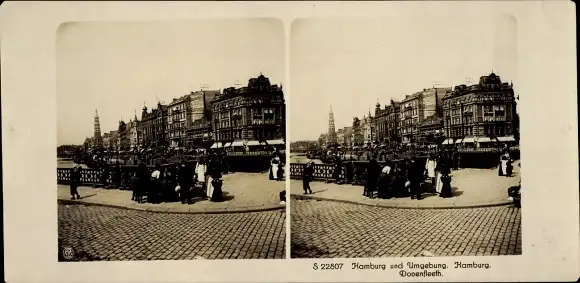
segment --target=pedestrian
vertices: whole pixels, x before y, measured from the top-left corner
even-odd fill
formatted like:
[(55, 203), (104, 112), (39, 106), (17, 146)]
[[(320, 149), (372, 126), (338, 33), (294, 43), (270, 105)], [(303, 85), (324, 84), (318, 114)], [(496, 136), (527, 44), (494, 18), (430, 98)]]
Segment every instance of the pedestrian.
[(437, 175), (435, 170), (437, 165), (436, 158), (434, 154), (430, 154), (430, 155), (426, 162), (425, 167), (425, 172), (430, 181), (430, 185), (429, 192), (434, 193), (436, 192), (436, 179)]
[(367, 168), (364, 188), (363, 195), (368, 197), (372, 197), (374, 193), (374, 191), (377, 191), (377, 186), (380, 175), (380, 171), (381, 169), (377, 161), (373, 157), (370, 161)]
[(145, 163), (141, 162), (138, 167), (137, 170), (136, 175), (137, 183), (134, 189), (136, 190), (135, 196), (135, 200), (139, 203), (143, 203), (143, 198), (149, 190), (150, 185), (150, 174), (149, 170), (145, 164)]
[(191, 204), (191, 198), (190, 193), (193, 181), (193, 173), (190, 167), (185, 161), (183, 161), (178, 171), (178, 182), (180, 189), (180, 199), (182, 204), (186, 203)]
[(278, 165), (277, 176), (277, 181), (281, 181), (283, 180), (284, 172), (284, 166), (285, 166), (284, 162), (280, 162), (279, 167)]
[(222, 189), (223, 183), (222, 176), (220, 168), (221, 164), (218, 163), (220, 162), (215, 162), (212, 169), (210, 169), (211, 179), (211, 187), (210, 198), (212, 202), (219, 202), (223, 201), (223, 193)]
[(278, 169), (280, 162), (280, 158), (277, 156), (276, 156), (272, 158), (270, 166), (269, 175), (269, 179), (272, 180), (277, 180), (278, 178), (277, 173), (278, 175)]
[(70, 189), (71, 199), (73, 199), (74, 201), (76, 195), (76, 199), (80, 199), (80, 196), (78, 192), (78, 187), (80, 184), (80, 180), (81, 176), (80, 169), (81, 169), (80, 165), (75, 165), (70, 174)]
[(421, 185), (424, 180), (424, 167), (416, 157), (413, 157), (410, 162), (409, 173), (410, 189), (411, 199), (415, 199), (421, 200), (422, 198)]
[(202, 191), (206, 191), (207, 171), (207, 162), (206, 158), (202, 156), (203, 157), (200, 157), (199, 161), (196, 165), (195, 172), (195, 180), (201, 184)]
[(310, 187), (310, 183), (313, 179), (314, 169), (314, 161), (309, 161), (311, 162), (307, 163), (303, 170), (303, 177), (302, 175), (303, 182), (303, 186), (304, 194), (308, 194), (308, 193), (312, 194), (312, 191)]
[(380, 198), (387, 199), (391, 199), (390, 180), (391, 169), (390, 162), (386, 160), (386, 165), (382, 168), (381, 173), (379, 178), (378, 189), (378, 197)]
[(147, 195), (147, 201), (151, 203), (159, 203), (159, 193), (161, 189), (161, 166), (157, 163), (154, 170), (151, 174), (150, 177), (150, 182), (149, 189)]
[(137, 173), (127, 173), (127, 175), (131, 175), (129, 180), (130, 188), (132, 192), (132, 196), (131, 200), (134, 201), (138, 201), (138, 197), (137, 196), (138, 192), (138, 188), (139, 184), (138, 182)]

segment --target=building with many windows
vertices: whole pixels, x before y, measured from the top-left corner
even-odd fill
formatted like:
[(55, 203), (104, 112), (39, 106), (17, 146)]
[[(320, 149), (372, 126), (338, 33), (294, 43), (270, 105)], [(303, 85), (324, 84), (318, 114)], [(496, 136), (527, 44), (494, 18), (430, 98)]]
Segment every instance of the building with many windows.
[(231, 87), (224, 89), (222, 93), (215, 96), (211, 103), (211, 114), (214, 139), (216, 142), (215, 146), (224, 145), (228, 143), (232, 146), (246, 146), (259, 145), (265, 141), (269, 144), (283, 144), (285, 137), (285, 102), (282, 87), (277, 85), (272, 85), (267, 77), (261, 75), (256, 78), (251, 78), (246, 87), (238, 88)]
[(435, 114), (440, 115), (442, 108), (443, 97), (452, 90), (449, 88), (431, 88), (406, 96), (400, 104), (399, 121), (401, 140), (402, 143), (417, 143), (422, 142), (422, 135), (419, 130), (420, 125), (422, 125), (426, 118)]
[(157, 107), (148, 112), (147, 107), (144, 107), (142, 112), (140, 125), (142, 134), (142, 148), (150, 148), (164, 146), (168, 146), (168, 142), (166, 138), (167, 125), (168, 115), (168, 110), (166, 105), (162, 105), (159, 101)]
[(507, 142), (515, 140), (514, 135), (516, 133), (517, 123), (516, 102), (513, 89), (513, 85), (501, 81), (500, 77), (493, 73), (480, 77), (479, 83), (470, 86), (462, 85), (456, 86), (453, 91), (443, 98), (444, 126), (443, 130), (448, 138), (444, 143), (476, 143), (480, 145), (494, 141)]
[(134, 118), (127, 123), (127, 128), (129, 143), (129, 150), (134, 151), (139, 150), (141, 145), (141, 138), (142, 140), (141, 133), (139, 124), (139, 120), (138, 120), (136, 115), (135, 114)]
[(191, 118), (192, 114), (191, 101), (191, 95), (186, 95), (178, 98), (174, 98), (172, 102), (167, 105), (167, 131), (166, 135), (169, 142), (169, 146), (172, 148), (180, 147), (184, 147), (186, 143), (186, 139), (187, 129), (191, 122), (188, 123), (188, 118), (192, 119)]

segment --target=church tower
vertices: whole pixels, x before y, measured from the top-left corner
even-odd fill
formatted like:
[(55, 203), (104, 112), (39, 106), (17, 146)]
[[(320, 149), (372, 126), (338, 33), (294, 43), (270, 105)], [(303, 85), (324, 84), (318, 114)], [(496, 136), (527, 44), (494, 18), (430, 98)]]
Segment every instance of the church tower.
[(100, 123), (97, 109), (95, 112), (94, 123), (94, 143), (93, 145), (97, 148), (102, 148), (103, 146), (103, 142), (101, 134)]
[(334, 144), (337, 142), (337, 138), (335, 129), (335, 125), (334, 120), (332, 106), (330, 106), (329, 119), (329, 124), (327, 138), (327, 144), (329, 145)]

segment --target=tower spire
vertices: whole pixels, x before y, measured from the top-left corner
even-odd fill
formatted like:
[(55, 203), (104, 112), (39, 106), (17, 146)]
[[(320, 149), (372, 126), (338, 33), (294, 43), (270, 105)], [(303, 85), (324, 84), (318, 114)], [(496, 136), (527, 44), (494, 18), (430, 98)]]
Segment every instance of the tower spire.
[(333, 114), (332, 105), (330, 105), (329, 122), (327, 138), (327, 143), (328, 145), (335, 144), (337, 141), (337, 136), (336, 136), (334, 120)]
[(94, 146), (97, 148), (102, 148), (103, 144), (102, 138), (101, 136), (100, 123), (98, 114), (98, 110), (96, 108), (95, 112), (94, 123)]

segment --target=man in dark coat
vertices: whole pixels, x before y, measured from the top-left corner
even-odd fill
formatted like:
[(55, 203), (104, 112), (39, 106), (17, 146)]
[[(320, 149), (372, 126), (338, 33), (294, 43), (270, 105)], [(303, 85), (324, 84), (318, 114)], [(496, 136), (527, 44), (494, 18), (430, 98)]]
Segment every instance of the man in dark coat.
[(180, 199), (183, 204), (187, 202), (189, 204), (191, 203), (191, 199), (190, 192), (193, 185), (193, 171), (187, 163), (183, 161), (177, 173), (178, 177), (178, 181), (180, 188)]
[(408, 175), (410, 183), (410, 189), (411, 199), (415, 199), (422, 200), (421, 191), (421, 184), (424, 180), (424, 167), (418, 159), (414, 157), (411, 160), (409, 167)]
[(71, 171), (70, 176), (70, 189), (71, 199), (75, 200), (76, 195), (76, 199), (80, 199), (80, 196), (77, 189), (80, 182), (81, 173), (80, 172), (80, 166), (76, 165)]
[(308, 193), (312, 194), (312, 191), (310, 187), (310, 183), (313, 179), (314, 170), (313, 165), (315, 163), (311, 161), (304, 167), (302, 179), (303, 179), (303, 186), (304, 194), (308, 194)]
[(367, 168), (367, 172), (365, 182), (363, 195), (367, 196), (368, 197), (372, 197), (374, 193), (374, 191), (377, 191), (377, 187), (380, 175), (381, 168), (380, 167), (377, 161), (373, 157), (370, 161)]

